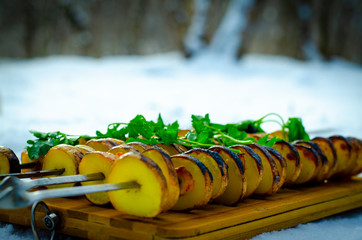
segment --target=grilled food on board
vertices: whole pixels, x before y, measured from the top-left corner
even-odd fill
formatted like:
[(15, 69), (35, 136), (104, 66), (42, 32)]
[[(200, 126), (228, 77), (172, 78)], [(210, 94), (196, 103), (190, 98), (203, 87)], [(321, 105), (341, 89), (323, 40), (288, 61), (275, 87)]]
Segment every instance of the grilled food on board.
[[(97, 136), (80, 136), (74, 141), (74, 136), (62, 134), (62, 139), (51, 133), (34, 134), (38, 139), (30, 142), (30, 146), (22, 154), (22, 161), (26, 162), (35, 161), (38, 169), (45, 170), (64, 169), (62, 175), (101, 173), (104, 178), (96, 181), (82, 182), (83, 185), (136, 181), (140, 188), (87, 194), (86, 198), (92, 203), (98, 205), (112, 204), (114, 208), (124, 213), (142, 217), (154, 217), (165, 211), (184, 211), (202, 207), (211, 202), (217, 204), (236, 205), (252, 195), (267, 196), (275, 194), (282, 188), (311, 183), (317, 184), (332, 179), (349, 178), (362, 172), (362, 142), (359, 138), (342, 136), (318, 137), (311, 140), (305, 131), (300, 119), (293, 118), (283, 123), (282, 130), (272, 134), (266, 134), (261, 127), (262, 120), (241, 122), (236, 124), (216, 124), (211, 122), (208, 115), (202, 116), (192, 116), (193, 129), (189, 131), (181, 131), (176, 123), (165, 125), (160, 115), (157, 122), (147, 121), (140, 114), (125, 126), (114, 124), (109, 125), (106, 133), (97, 132)], [(0, 147), (0, 174), (20, 172), (21, 164), (10, 148)], [(45, 150), (39, 146), (51, 137), (59, 140), (57, 145), (51, 146)], [(74, 186), (75, 183), (64, 184), (49, 186), (49, 188)]]

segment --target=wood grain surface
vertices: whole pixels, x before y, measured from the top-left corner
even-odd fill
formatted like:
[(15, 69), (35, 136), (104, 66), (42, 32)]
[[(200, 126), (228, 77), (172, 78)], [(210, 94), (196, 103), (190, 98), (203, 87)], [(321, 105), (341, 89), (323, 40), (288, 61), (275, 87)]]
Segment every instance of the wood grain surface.
[[(247, 239), (263, 232), (278, 230), (294, 226), (362, 206), (362, 178), (357, 178), (350, 180), (330, 182), (323, 184), (282, 189), (275, 195), (263, 198), (250, 198), (235, 206), (226, 206), (214, 204), (209, 204), (205, 207), (187, 212), (175, 212), (171, 211), (163, 213), (155, 218), (141, 218), (123, 214), (110, 207), (100, 207), (92, 205), (84, 197), (72, 198), (59, 198), (44, 200), (49, 208), (60, 215), (62, 220), (62, 227), (57, 231), (73, 236), (90, 239), (201, 239)], [(30, 226), (30, 208), (14, 210), (0, 210), (0, 221), (16, 224)], [(44, 228), (43, 219), (45, 212), (42, 208), (38, 206), (36, 216), (37, 227)]]

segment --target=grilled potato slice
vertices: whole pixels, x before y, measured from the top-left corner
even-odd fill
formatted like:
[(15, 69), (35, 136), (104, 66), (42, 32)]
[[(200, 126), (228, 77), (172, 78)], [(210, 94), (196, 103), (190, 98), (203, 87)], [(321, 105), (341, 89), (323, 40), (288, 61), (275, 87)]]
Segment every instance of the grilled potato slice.
[(0, 146), (0, 174), (16, 173), (20, 173), (21, 169), (20, 168), (20, 164), (19, 160), (15, 154), (10, 148), (2, 146)]
[(301, 170), (300, 159), (299, 155), (297, 151), (293, 146), (293, 145), (286, 141), (282, 140), (277, 142), (273, 145), (273, 149), (277, 150), (285, 159), (286, 161), (286, 175), (285, 180), (283, 186), (287, 186), (292, 185), (299, 175)]
[[(81, 182), (81, 185), (85, 186), (89, 185), (102, 184), (107, 183), (107, 179), (109, 175), (113, 165), (117, 158), (114, 154), (98, 151), (93, 151), (85, 154), (79, 165), (79, 174), (103, 173), (104, 177), (104, 180)], [(109, 198), (107, 192), (98, 192), (96, 193), (85, 194), (87, 199), (94, 204), (99, 205), (105, 205), (109, 203)]]
[(96, 151), (91, 147), (86, 145), (80, 144), (78, 145), (75, 146), (75, 147), (82, 151), (82, 152), (85, 156), (86, 153)]
[(107, 138), (103, 138), (101, 139), (91, 139), (87, 141), (85, 145), (86, 145), (93, 148), (94, 150), (99, 151), (106, 152), (112, 148), (113, 147), (119, 145), (118, 143), (111, 139)]
[(124, 154), (114, 162), (114, 164), (108, 177), (108, 183), (113, 184), (131, 181), (136, 181), (140, 186), (140, 188), (123, 190), (109, 191), (108, 194), (110, 200), (115, 209), (121, 212), (132, 215), (142, 217), (155, 217), (162, 211), (164, 206), (165, 206), (167, 193), (167, 183), (162, 171), (156, 163), (142, 154), (131, 152), (129, 152)]
[(351, 146), (346, 138), (342, 136), (332, 136), (328, 138), (331, 140), (334, 147), (336, 151), (337, 159), (337, 165), (334, 172), (332, 177), (337, 178), (345, 176), (347, 173), (349, 166), (354, 165), (354, 163), (349, 161), (351, 161), (351, 156), (352, 146)]
[(279, 190), (280, 182), (280, 175), (276, 164), (274, 160), (268, 151), (262, 146), (258, 144), (252, 143), (254, 144), (247, 145), (249, 146), (258, 154), (261, 159), (263, 167), (263, 175), (261, 181), (259, 185), (255, 191), (255, 194), (260, 195), (271, 195), (275, 193)]
[(141, 153), (151, 147), (146, 144), (139, 142), (131, 142), (126, 144), (135, 148)]
[(329, 170), (328, 160), (326, 156), (323, 153), (318, 144), (311, 141), (297, 141), (294, 143), (301, 145), (302, 145), (313, 148), (317, 153), (318, 157), (318, 166), (316, 175), (312, 181), (320, 182), (325, 180), (327, 178)]
[(114, 138), (107, 138), (105, 139), (110, 140), (118, 144), (119, 145), (125, 144), (126, 143), (122, 140)]
[(183, 152), (176, 144), (172, 144), (168, 145), (164, 144), (157, 144), (157, 146), (164, 150), (167, 154), (171, 156), (174, 155), (179, 154)]
[(280, 176), (280, 180), (278, 186), (279, 190), (282, 187), (285, 181), (286, 177), (286, 173), (287, 167), (285, 158), (276, 150), (270, 147), (265, 146), (266, 149), (270, 154), (273, 158), (275, 162)]
[(221, 156), (228, 167), (229, 182), (223, 194), (213, 200), (214, 202), (223, 204), (228, 205), (233, 205), (241, 201), (245, 198), (246, 190), (246, 179), (244, 174), (245, 172), (244, 166), (242, 162), (238, 156), (234, 152), (227, 148), (222, 146), (215, 146), (208, 149), (217, 153)]
[(174, 167), (169, 155), (165, 152), (158, 148), (154, 147), (146, 150), (142, 153), (145, 156), (149, 158), (155, 162), (160, 168), (162, 172), (165, 177), (167, 185), (166, 204), (166, 205), (162, 211), (166, 211), (170, 209), (175, 205), (178, 200), (180, 193), (180, 189), (177, 174)]
[(183, 153), (187, 151), (191, 149), (183, 145), (179, 144), (175, 144), (176, 148), (177, 146), (178, 152), (179, 150), (182, 154)]
[[(65, 169), (62, 176), (78, 174), (78, 167), (80, 162), (84, 155), (83, 152), (74, 146), (64, 144), (60, 144), (51, 148), (48, 152), (43, 159), (42, 170), (46, 170)], [(47, 186), (48, 188), (52, 188), (71, 187), (75, 185), (75, 183), (69, 183), (65, 184), (62, 184)]]
[(317, 137), (311, 140), (311, 142), (317, 143), (319, 147), (323, 154), (324, 155), (326, 156), (328, 163), (328, 172), (326, 175), (326, 179), (329, 179), (332, 175), (334, 172), (336, 167), (337, 161), (336, 151), (333, 145), (332, 141), (327, 138), (321, 137)]
[(31, 160), (28, 154), (27, 150), (24, 150), (21, 154), (21, 163), (24, 164), (31, 163), (35, 163), (35, 166), (31, 168), (25, 168), (21, 169), (22, 174), (23, 173), (35, 171), (40, 170), (42, 165), (43, 157), (39, 157), (38, 159)]
[(352, 167), (350, 173), (349, 171), (349, 176), (353, 176), (359, 174), (362, 170), (362, 144), (361, 140), (358, 139), (353, 137), (348, 137), (347, 139), (351, 145), (354, 150), (352, 151), (354, 152), (352, 157), (355, 157), (355, 165)]
[(242, 162), (244, 166), (245, 171), (244, 174), (246, 181), (246, 192), (244, 198), (251, 196), (259, 185), (263, 175), (263, 166), (261, 160), (261, 159), (257, 153), (251, 148), (247, 146), (243, 145), (235, 145), (230, 147), (231, 149), (235, 149), (241, 152), (237, 154), (239, 158)]
[(210, 201), (213, 191), (213, 180), (211, 172), (209, 170), (201, 161), (190, 155), (182, 154), (171, 156), (171, 160), (176, 168), (185, 167), (192, 176), (194, 180), (194, 189), (179, 197), (179, 199), (176, 204), (172, 209), (178, 211), (184, 210), (188, 210), (201, 207), (205, 205)]
[(316, 151), (313, 148), (301, 145), (296, 144), (292, 144), (297, 150), (300, 157), (301, 165), (301, 171), (299, 177), (295, 180), (294, 184), (302, 184), (306, 183), (310, 181), (316, 176), (318, 168), (319, 161), (318, 160), (318, 155)]
[(184, 166), (180, 166), (182, 167), (175, 168), (176, 171), (179, 184), (179, 196), (182, 196), (187, 194), (188, 193), (193, 191), (195, 187), (195, 181), (192, 176), (190, 172)]
[(130, 152), (134, 152), (139, 153), (139, 152), (135, 147), (125, 144), (120, 144), (122, 145), (118, 145), (113, 147), (109, 150), (108, 151), (108, 152), (113, 154), (119, 157), (120, 156), (124, 154), (125, 153)]
[(218, 153), (206, 149), (196, 148), (185, 152), (185, 154), (190, 155), (196, 158), (202, 162), (210, 171), (213, 177), (214, 186), (213, 189), (212, 199), (214, 199), (221, 195), (225, 190), (228, 184), (228, 171), (227, 166), (223, 159), (222, 159)]

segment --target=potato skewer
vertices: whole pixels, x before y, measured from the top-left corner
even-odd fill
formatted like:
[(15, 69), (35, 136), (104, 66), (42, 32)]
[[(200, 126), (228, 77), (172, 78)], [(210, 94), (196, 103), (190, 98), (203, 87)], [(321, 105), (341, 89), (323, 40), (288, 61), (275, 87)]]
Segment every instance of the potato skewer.
[[(70, 182), (75, 182), (99, 180), (104, 179), (104, 175), (100, 173), (84, 175), (79, 175), (58, 177), (30, 180), (21, 180), (15, 177), (7, 177), (0, 186), (0, 208), (10, 209), (28, 206), (37, 201), (48, 198), (61, 197), (77, 196), (85, 194), (116, 190), (128, 189), (125, 191), (115, 191), (108, 193), (113, 206), (120, 211), (129, 214), (146, 217), (153, 217), (160, 213), (166, 201), (165, 195), (167, 188), (166, 181), (159, 167), (150, 159), (140, 154), (134, 153), (126, 153), (119, 158), (114, 164), (108, 179), (108, 184), (103, 184), (88, 186), (43, 190), (32, 192), (26, 192), (30, 188), (52, 184), (62, 184)], [(14, 202), (13, 199), (19, 199)]]
[[(80, 187), (73, 187), (57, 189), (44, 190), (29, 192), (26, 190), (28, 189), (23, 186), (30, 187), (24, 184), (24, 180), (19, 179), (15, 177), (9, 176), (1, 183), (0, 188), (0, 208), (5, 209), (13, 209), (25, 207), (29, 206), (38, 201), (45, 199), (51, 198), (62, 197), (79, 196), (87, 193), (105, 191), (106, 191), (135, 188), (139, 188), (139, 184), (135, 182), (129, 182), (114, 184), (99, 185)], [(37, 186), (41, 186), (43, 183), (36, 185)], [(49, 181), (44, 184), (50, 184)], [(34, 179), (29, 181), (35, 181)]]

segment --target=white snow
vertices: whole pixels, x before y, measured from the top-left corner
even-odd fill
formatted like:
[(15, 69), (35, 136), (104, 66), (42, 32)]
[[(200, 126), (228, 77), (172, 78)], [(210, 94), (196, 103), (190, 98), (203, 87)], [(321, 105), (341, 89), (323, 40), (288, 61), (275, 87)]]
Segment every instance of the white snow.
[[(147, 119), (155, 120), (160, 112), (167, 123), (178, 120), (182, 128), (190, 127), (190, 115), (210, 113), (211, 120), (222, 123), (258, 118), (270, 112), (276, 112), (285, 117), (302, 117), (307, 130), (323, 136), (338, 134), (355, 136), (362, 139), (362, 67), (339, 59), (328, 62), (305, 62), (279, 56), (247, 55), (238, 62), (222, 61), (218, 58), (200, 58), (189, 61), (184, 59), (180, 53), (170, 53), (161, 55), (104, 57), (99, 59), (70, 56), (57, 56), (27, 60), (0, 60), (0, 144), (10, 147), (19, 155), (26, 145), (26, 141), (32, 137), (27, 130), (32, 129), (44, 131), (58, 130), (71, 134), (94, 134), (96, 129), (104, 131), (109, 122), (127, 122), (137, 114), (144, 114)], [(361, 211), (356, 213), (306, 224), (282, 231), (262, 234), (254, 239), (342, 239), (362, 239), (362, 229), (360, 224), (362, 216)], [(31, 239), (30, 229), (25, 229), (20, 236), (12, 229), (13, 225), (1, 224), (0, 229), (0, 239)], [(279, 128), (274, 123), (266, 126), (269, 131)]]

